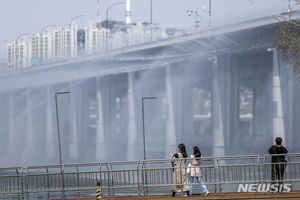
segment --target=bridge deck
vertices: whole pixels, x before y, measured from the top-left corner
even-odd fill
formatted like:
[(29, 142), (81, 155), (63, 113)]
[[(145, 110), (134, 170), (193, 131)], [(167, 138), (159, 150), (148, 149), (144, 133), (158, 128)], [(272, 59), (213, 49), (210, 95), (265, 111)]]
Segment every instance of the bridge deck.
[[(191, 197), (187, 197), (178, 195), (174, 198), (171, 197), (171, 195), (151, 195), (144, 197), (127, 196), (121, 197), (104, 197), (104, 199), (156, 199), (154, 200), (167, 199), (209, 199), (228, 200), (232, 200), (257, 199), (263, 200), (276, 199), (300, 200), (300, 191), (292, 191), (294, 192), (286, 193), (278, 193), (274, 194), (270, 193), (222, 193), (210, 194), (207, 198), (203, 195), (194, 195)], [(80, 200), (91, 200), (95, 198), (80, 198), (82, 199), (77, 199)]]

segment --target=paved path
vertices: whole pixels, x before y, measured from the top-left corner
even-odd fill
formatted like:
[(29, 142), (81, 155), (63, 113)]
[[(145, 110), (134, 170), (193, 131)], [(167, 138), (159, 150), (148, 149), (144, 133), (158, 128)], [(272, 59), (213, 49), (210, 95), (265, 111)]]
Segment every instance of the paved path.
[[(276, 199), (289, 200), (300, 200), (300, 191), (296, 191), (294, 192), (277, 194), (265, 193), (230, 193), (214, 194), (210, 194), (207, 198), (203, 195), (195, 195), (191, 197), (183, 197), (177, 194), (175, 198), (170, 197), (172, 196), (170, 195), (158, 195), (142, 197), (133, 197), (135, 196), (129, 197), (104, 197), (104, 199), (126, 200), (137, 199), (153, 199), (158, 200), (175, 199), (173, 200), (180, 199), (190, 199), (192, 200), (197, 199), (226, 200), (249, 200), (253, 199), (266, 200)], [(95, 199), (87, 198), (84, 198), (80, 199), (77, 200), (93, 200)]]

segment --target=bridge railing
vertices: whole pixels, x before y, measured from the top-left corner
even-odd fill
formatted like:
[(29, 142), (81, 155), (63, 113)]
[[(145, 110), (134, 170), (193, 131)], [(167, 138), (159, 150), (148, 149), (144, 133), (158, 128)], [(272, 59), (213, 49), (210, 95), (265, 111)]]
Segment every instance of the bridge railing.
[[(191, 159), (183, 159), (186, 163), (182, 166), (173, 167), (170, 159), (166, 160), (152, 160), (123, 162), (76, 164), (44, 166), (40, 166), (9, 168), (4, 168), (0, 169), (0, 199), (7, 199), (11, 197), (17, 197), (23, 199), (28, 199), (32, 197), (53, 198), (60, 198), (65, 196), (78, 198), (79, 197), (94, 197), (97, 184), (100, 183), (102, 187), (103, 196), (133, 195), (140, 196), (145, 196), (149, 194), (169, 194), (173, 185), (182, 186), (187, 183), (173, 183), (174, 174), (174, 170), (179, 171), (184, 177), (189, 175), (185, 172)], [(275, 165), (270, 162), (270, 155), (261, 156), (255, 155), (251, 156), (240, 156), (201, 158), (201, 164), (202, 178), (211, 192), (219, 192), (236, 191), (238, 184), (265, 183), (272, 183), (272, 169)], [(287, 162), (281, 164), (285, 166), (283, 181), (286, 183), (296, 183), (294, 189), (298, 189), (297, 184), (300, 184), (300, 154), (287, 154), (286, 157)], [(199, 184), (193, 183), (188, 183), (193, 186), (193, 192), (200, 189)]]

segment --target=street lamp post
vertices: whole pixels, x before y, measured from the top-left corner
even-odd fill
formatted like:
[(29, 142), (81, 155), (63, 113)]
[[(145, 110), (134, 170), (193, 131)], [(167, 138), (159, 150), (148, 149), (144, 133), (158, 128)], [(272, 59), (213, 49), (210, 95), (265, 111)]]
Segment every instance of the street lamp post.
[[(17, 67), (22, 64), (23, 66), (23, 61), (24, 60), (20, 59), (20, 53), (19, 53), (16, 55), (15, 56), (16, 60), (15, 58), (15, 66)], [(16, 40), (16, 45), (17, 47), (15, 48), (18, 48), (19, 39), (23, 36), (25, 35), (29, 35), (29, 33), (24, 33), (20, 35), (19, 35)]]
[(125, 3), (123, 2), (118, 2), (111, 4), (106, 10), (106, 24), (105, 22), (106, 26), (106, 46), (105, 47), (107, 51), (108, 48), (108, 18), (109, 10), (113, 7), (117, 5), (121, 5)]
[(142, 115), (143, 131), (143, 144), (144, 156), (144, 160), (146, 160), (146, 155), (145, 140), (145, 129), (144, 114), (144, 100), (149, 100), (156, 99), (156, 97), (142, 97)]
[(150, 24), (154, 23), (153, 22), (153, 0), (150, 0)]
[(106, 10), (106, 29), (108, 26), (108, 18), (109, 10), (113, 7), (117, 5), (120, 5), (125, 3), (123, 2), (118, 2), (111, 4)]
[(212, 6), (211, 2), (212, 4), (211, 0), (209, 0), (209, 25), (211, 25), (211, 20), (212, 8), (210, 7)]
[(45, 33), (43, 32), (48, 28), (57, 26), (55, 25), (47, 25), (49, 26), (45, 26), (42, 30), (41, 33)]
[(57, 99), (58, 95), (63, 94), (70, 94), (70, 92), (56, 92), (55, 95), (56, 110), (57, 124), (57, 130), (58, 138), (59, 150), (60, 166), (62, 166), (62, 162), (61, 147), (60, 132), (59, 123), (58, 108), (58, 104)]
[(21, 37), (25, 35), (29, 35), (29, 33), (24, 33), (20, 35), (19, 35), (16, 40), (17, 43), (18, 41)]
[(82, 14), (80, 15), (78, 15), (72, 18), (69, 22), (68, 26), (71, 26), (72, 22), (76, 19), (80, 17), (86, 16)]
[(206, 10), (204, 5), (203, 8), (203, 12), (207, 12), (209, 15), (209, 26), (211, 26), (211, 21), (212, 7), (212, 0), (209, 0), (209, 8), (207, 9)]
[(57, 99), (58, 95), (63, 94), (70, 94), (70, 92), (56, 92), (55, 95), (56, 110), (57, 126), (58, 142), (59, 148), (59, 152), (60, 166), (62, 178), (62, 182), (63, 194), (64, 197), (64, 181), (63, 166), (62, 168), (63, 164), (62, 160), (61, 145), (60, 132), (59, 123), (58, 108), (58, 104)]

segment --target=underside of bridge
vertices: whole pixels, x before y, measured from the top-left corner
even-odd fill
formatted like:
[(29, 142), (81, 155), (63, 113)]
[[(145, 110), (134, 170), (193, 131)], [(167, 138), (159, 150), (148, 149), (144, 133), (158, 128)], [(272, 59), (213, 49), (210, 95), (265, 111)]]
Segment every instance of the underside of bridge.
[(142, 110), (142, 97), (156, 97), (156, 100), (145, 100), (145, 131), (147, 159), (168, 158), (170, 153), (176, 151), (179, 143), (185, 143), (190, 154), (194, 145), (199, 145), (203, 156), (217, 156), (243, 154), (265, 154), (275, 137), (281, 136), (290, 152), (299, 151), (299, 130), (300, 107), (297, 103), (299, 99), (300, 89), (293, 71), (288, 62), (282, 59), (280, 50), (273, 48), (273, 37), (275, 29), (273, 24), (219, 34), (214, 34), (213, 30), (206, 36), (201, 36), (168, 45), (160, 45), (142, 50), (87, 59), (55, 66), (48, 66), (2, 75), (0, 81), (0, 107), (1, 111), (0, 130), (0, 148), (3, 159), (0, 166), (53, 164), (58, 163), (57, 129), (54, 94), (60, 91), (70, 91), (71, 95), (60, 95), (58, 101), (58, 110), (62, 143), (63, 163), (143, 159)]

